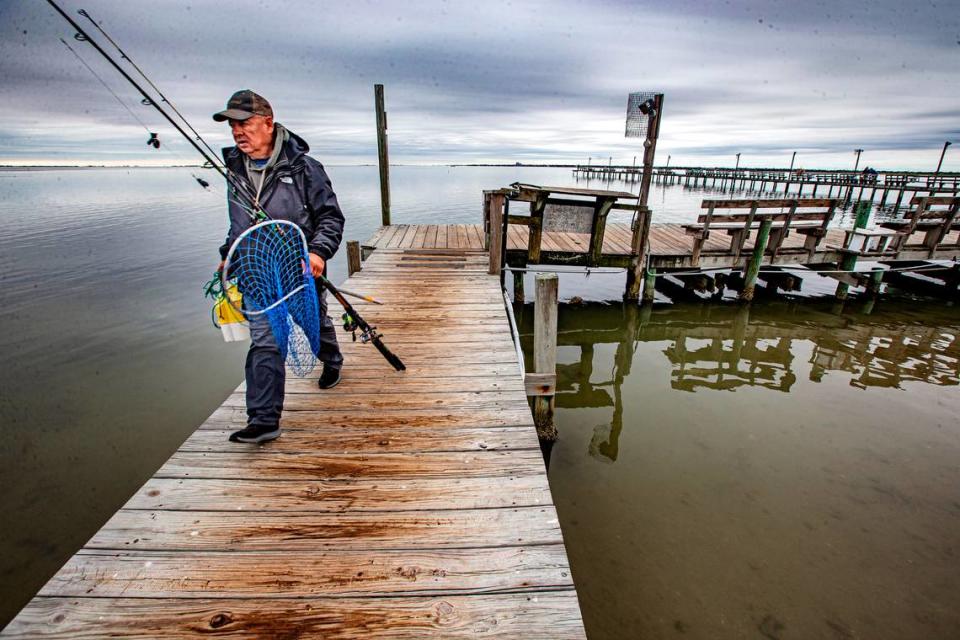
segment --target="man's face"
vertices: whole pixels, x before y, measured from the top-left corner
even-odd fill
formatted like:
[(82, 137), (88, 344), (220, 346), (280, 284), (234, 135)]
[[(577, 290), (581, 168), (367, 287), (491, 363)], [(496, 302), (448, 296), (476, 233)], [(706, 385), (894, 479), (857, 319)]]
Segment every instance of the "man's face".
[(272, 151), (274, 127), (273, 118), (269, 116), (255, 115), (245, 120), (238, 120), (230, 119), (229, 122), (234, 140), (238, 148), (244, 153), (252, 158), (261, 158), (268, 157)]

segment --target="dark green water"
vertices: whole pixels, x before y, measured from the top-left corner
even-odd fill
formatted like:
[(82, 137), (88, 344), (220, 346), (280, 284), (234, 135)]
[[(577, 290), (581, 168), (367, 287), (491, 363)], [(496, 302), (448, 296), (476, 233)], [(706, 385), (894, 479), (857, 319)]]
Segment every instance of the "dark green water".
[[(885, 298), (868, 315), (854, 299), (839, 313), (830, 302), (757, 302), (748, 312), (730, 304), (659, 306), (654, 310), (594, 304), (562, 307), (559, 357), (558, 442), (550, 454), (550, 476), (590, 638), (960, 638), (960, 445), (958, 372), (960, 312), (940, 302)], [(0, 513), (0, 625), (4, 624), (170, 455), (240, 381), (245, 345), (223, 343), (211, 324), (200, 286), (211, 275), (225, 228), (224, 194), (200, 190), (187, 170), (178, 169), (0, 172), (0, 433)], [(392, 169), (395, 222), (479, 223), (481, 192), (517, 181), (570, 185), (569, 171), (563, 169), (398, 167)], [(380, 219), (376, 167), (329, 167), (347, 217), (347, 239), (370, 238)], [(560, 299), (617, 300), (623, 291), (623, 273), (561, 277)], [(651, 199), (658, 220), (691, 220), (706, 192), (656, 188)], [(807, 273), (801, 294), (808, 298), (833, 291), (835, 282)], [(345, 259), (339, 254), (331, 264), (334, 281), (345, 277)]]
[[(653, 310), (600, 304), (560, 306), (556, 424), (561, 436), (550, 453), (549, 474), (590, 638), (960, 638), (960, 354), (960, 319), (954, 307), (884, 299), (866, 314), (862, 303), (850, 302), (842, 312), (829, 302), (663, 306)], [(527, 304), (519, 323), (532, 326), (532, 308)]]

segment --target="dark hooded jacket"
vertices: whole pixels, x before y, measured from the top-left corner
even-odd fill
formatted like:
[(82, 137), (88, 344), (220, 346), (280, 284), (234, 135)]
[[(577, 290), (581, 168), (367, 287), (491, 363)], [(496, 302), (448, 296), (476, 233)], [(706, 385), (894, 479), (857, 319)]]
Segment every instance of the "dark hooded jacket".
[[(301, 228), (306, 238), (309, 252), (314, 253), (327, 261), (335, 254), (341, 242), (345, 220), (328, 177), (321, 163), (306, 155), (310, 146), (301, 138), (288, 130), (289, 135), (274, 166), (267, 172), (260, 196), (261, 207), (271, 218), (291, 221)], [(246, 208), (252, 206), (229, 186), (228, 207), (230, 227), (225, 243), (220, 247), (221, 258), (225, 258), (229, 249), (242, 232), (254, 224)], [(256, 192), (247, 177), (244, 154), (236, 147), (223, 148), (224, 163), (236, 178), (245, 182)]]

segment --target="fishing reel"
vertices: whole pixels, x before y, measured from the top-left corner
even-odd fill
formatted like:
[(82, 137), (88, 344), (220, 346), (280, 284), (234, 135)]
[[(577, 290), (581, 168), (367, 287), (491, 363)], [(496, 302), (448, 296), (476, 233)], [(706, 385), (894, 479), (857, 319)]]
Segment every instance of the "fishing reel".
[(375, 327), (369, 327), (365, 330), (362, 330), (356, 321), (348, 313), (344, 313), (342, 316), (344, 330), (351, 333), (353, 343), (357, 341), (357, 331), (360, 330), (360, 342), (366, 344), (382, 337), (382, 334), (378, 334)]
[(343, 328), (346, 331), (351, 333), (353, 341), (356, 342), (356, 332), (359, 328), (356, 322), (348, 313), (342, 314)]

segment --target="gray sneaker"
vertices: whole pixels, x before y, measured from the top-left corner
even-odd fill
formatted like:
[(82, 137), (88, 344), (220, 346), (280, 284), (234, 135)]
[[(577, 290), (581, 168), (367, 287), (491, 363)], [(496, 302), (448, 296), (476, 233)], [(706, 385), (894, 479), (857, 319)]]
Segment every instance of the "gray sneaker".
[(261, 443), (270, 441), (279, 437), (281, 433), (280, 425), (251, 424), (242, 430), (232, 433), (229, 438), (230, 442), (251, 443)]

